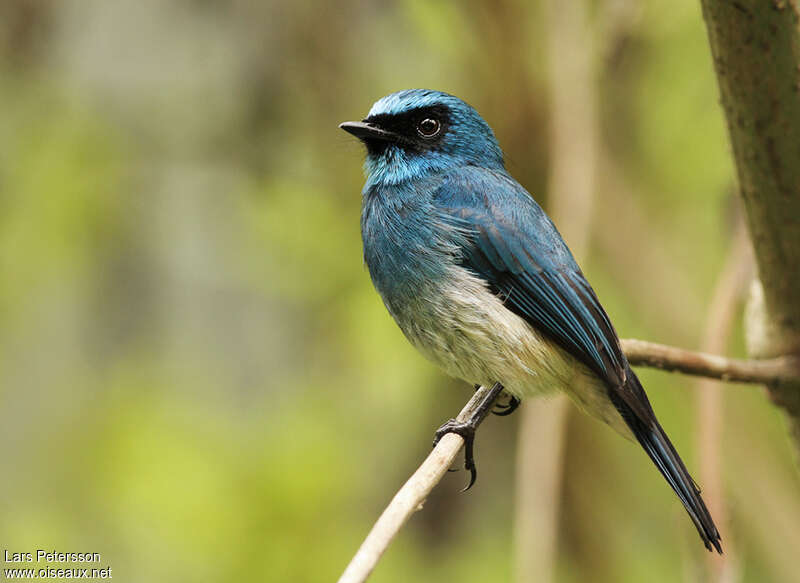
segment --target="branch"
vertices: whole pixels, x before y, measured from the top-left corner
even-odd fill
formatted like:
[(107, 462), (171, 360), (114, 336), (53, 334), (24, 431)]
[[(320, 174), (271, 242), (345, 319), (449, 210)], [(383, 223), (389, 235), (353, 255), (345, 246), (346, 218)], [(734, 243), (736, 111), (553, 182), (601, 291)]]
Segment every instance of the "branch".
[[(449, 432), (443, 437), (421, 465), (401, 488), (381, 515), (338, 581), (338, 583), (362, 583), (366, 580), (391, 542), (413, 513), (421, 509), (426, 498), (433, 488), (442, 478), (453, 463), (464, 442), (463, 437)], [(480, 387), (455, 419), (461, 423), (473, 416), (492, 389), (485, 387)]]
[[(725, 440), (724, 416), (726, 392), (713, 379), (701, 378), (695, 382), (697, 403), (695, 441), (697, 450), (700, 482), (703, 486), (704, 499), (721, 532), (728, 532), (730, 525), (730, 508), (726, 498), (723, 480), (723, 444)], [(712, 353), (721, 353), (726, 351), (749, 282), (753, 276), (754, 266), (750, 243), (747, 234), (741, 207), (737, 205), (733, 231), (727, 256), (716, 282), (709, 306), (701, 348)], [(710, 583), (729, 583), (741, 579), (735, 546), (735, 537), (726, 537), (725, 554), (711, 556), (709, 552), (705, 558), (706, 567), (705, 578)]]
[(634, 339), (623, 339), (622, 343), (623, 349), (631, 365), (649, 367), (691, 375), (713, 378), (729, 382), (748, 383), (756, 383), (769, 385), (800, 380), (800, 358), (791, 356), (783, 356), (770, 359), (754, 360), (736, 359)]
[[(592, 229), (595, 204), (599, 134), (597, 107), (597, 43), (593, 21), (593, 3), (588, 0), (545, 0), (542, 4), (543, 30), (546, 43), (550, 113), (548, 138), (549, 166), (547, 207), (549, 214), (578, 260), (585, 256)], [(554, 398), (535, 400), (520, 411), (517, 439), (514, 528), (513, 534), (514, 580), (518, 583), (554, 580), (558, 565), (558, 545), (568, 433), (568, 419), (573, 412), (564, 394)], [(520, 47), (521, 52), (528, 52), (528, 47)]]

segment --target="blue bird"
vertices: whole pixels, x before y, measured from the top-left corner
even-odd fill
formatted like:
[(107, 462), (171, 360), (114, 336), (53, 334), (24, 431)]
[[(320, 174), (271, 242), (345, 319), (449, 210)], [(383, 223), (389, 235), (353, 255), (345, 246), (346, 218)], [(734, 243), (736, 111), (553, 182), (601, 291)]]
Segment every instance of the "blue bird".
[[(413, 89), (390, 94), (376, 102), (363, 122), (345, 122), (339, 127), (362, 140), (367, 149), (361, 220), (364, 256), (372, 280), (386, 307), (411, 343), (449, 374), (472, 383), (495, 385), (513, 395), (512, 406), (520, 399), (562, 390), (579, 408), (638, 441), (680, 499), (708, 550), (721, 551), (720, 535), (688, 471), (655, 416), (642, 385), (628, 363), (611, 322), (552, 221), (530, 195), (505, 169), (503, 155), (491, 128), (471, 106), (455, 96), (433, 90)], [(447, 423), (440, 431), (454, 431), (465, 435), (467, 466), (474, 474), (471, 432)]]

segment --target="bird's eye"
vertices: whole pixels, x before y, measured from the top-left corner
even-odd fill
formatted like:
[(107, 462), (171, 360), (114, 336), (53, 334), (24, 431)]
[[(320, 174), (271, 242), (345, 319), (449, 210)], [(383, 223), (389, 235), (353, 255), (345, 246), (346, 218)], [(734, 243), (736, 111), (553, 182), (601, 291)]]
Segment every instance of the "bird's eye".
[(437, 135), (441, 128), (441, 124), (437, 119), (431, 118), (426, 118), (418, 123), (417, 130), (420, 136), (426, 138), (431, 138)]

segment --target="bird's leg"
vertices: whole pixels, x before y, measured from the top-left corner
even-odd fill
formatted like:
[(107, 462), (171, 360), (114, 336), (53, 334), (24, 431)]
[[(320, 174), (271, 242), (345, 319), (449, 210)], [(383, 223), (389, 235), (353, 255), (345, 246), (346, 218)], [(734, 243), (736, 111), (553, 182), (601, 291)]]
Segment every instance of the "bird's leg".
[(491, 410), (493, 403), (504, 389), (500, 383), (495, 383), (482, 401), (466, 421), (460, 423), (455, 419), (451, 419), (444, 424), (436, 431), (433, 446), (434, 448), (445, 434), (454, 433), (461, 436), (464, 440), (465, 456), (465, 469), (470, 471), (470, 480), (468, 484), (462, 491), (468, 490), (476, 482), (477, 472), (474, 457), (474, 441), (476, 429)]

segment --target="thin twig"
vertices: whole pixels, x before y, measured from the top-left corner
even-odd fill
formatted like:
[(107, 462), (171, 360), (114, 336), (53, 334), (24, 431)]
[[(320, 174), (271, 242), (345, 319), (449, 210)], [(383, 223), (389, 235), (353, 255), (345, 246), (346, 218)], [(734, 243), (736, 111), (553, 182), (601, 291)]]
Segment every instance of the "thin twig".
[[(725, 542), (725, 553), (721, 555), (709, 553), (705, 555), (706, 571), (702, 579), (715, 583), (734, 583), (740, 579), (735, 537), (731, 535), (730, 513), (725, 493), (722, 464), (725, 439), (724, 412), (724, 400), (727, 394), (719, 383), (710, 378), (698, 378), (695, 384), (696, 388), (695, 396), (697, 404), (695, 441), (697, 445), (699, 476), (705, 501)], [(753, 260), (749, 240), (740, 207), (736, 205), (736, 218), (727, 256), (719, 275), (708, 307), (702, 349), (711, 353), (725, 353), (748, 285), (753, 276)]]
[[(381, 515), (337, 583), (364, 583), (391, 542), (413, 513), (420, 509), (427, 496), (448, 470), (464, 443), (460, 436), (450, 433), (443, 437), (422, 464), (402, 487)], [(788, 356), (765, 360), (739, 360), (633, 339), (622, 340), (623, 348), (631, 364), (652, 367), (735, 382), (750, 383), (769, 383), (800, 379), (800, 359)], [(457, 416), (457, 421), (465, 421), (475, 412), (492, 389), (481, 386)]]
[[(464, 442), (462, 437), (453, 433), (445, 434), (422, 464), (401, 488), (381, 515), (338, 581), (338, 583), (362, 583), (366, 580), (393, 539), (412, 514), (421, 509), (426, 498), (433, 488), (442, 478), (453, 463)], [(470, 418), (490, 392), (492, 388), (480, 387), (455, 419), (461, 423)]]
[(791, 381), (798, 381), (800, 377), (800, 358), (793, 356), (783, 356), (775, 358), (759, 360), (753, 359), (736, 359), (634, 339), (623, 339), (621, 345), (631, 365), (651, 367), (685, 374), (719, 379), (728, 382), (770, 384)]

